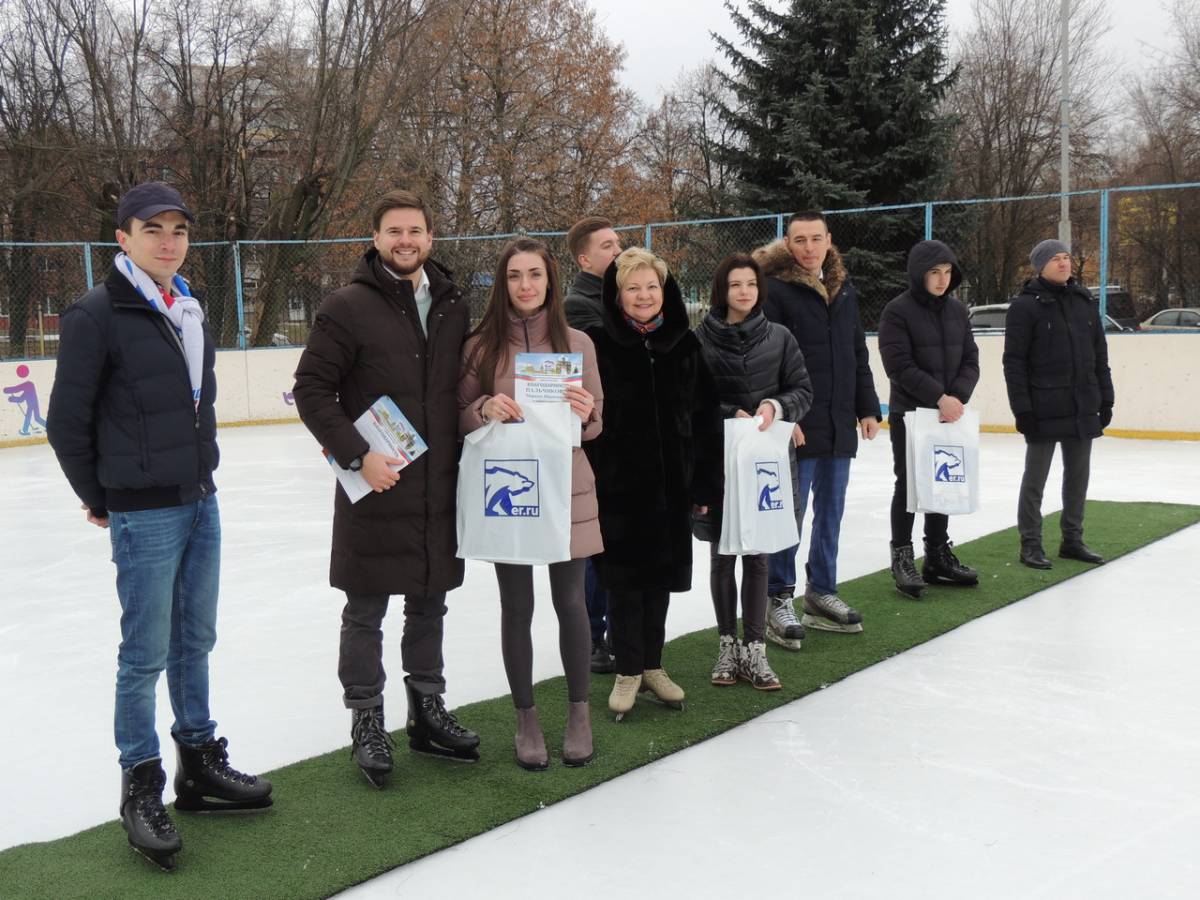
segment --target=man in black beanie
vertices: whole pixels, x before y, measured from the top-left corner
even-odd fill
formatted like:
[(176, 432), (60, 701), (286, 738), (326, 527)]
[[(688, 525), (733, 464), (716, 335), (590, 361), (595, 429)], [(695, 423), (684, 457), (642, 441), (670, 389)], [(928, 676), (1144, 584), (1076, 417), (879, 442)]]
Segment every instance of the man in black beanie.
[(1016, 420), (1016, 427), (1028, 443), (1018, 506), (1018, 527), (1021, 543), (1020, 562), (1034, 569), (1051, 569), (1042, 547), (1042, 498), (1056, 443), (1062, 446), (1063, 470), (1060, 557), (1098, 564), (1105, 560), (1083, 542), (1084, 508), (1089, 478), (1092, 440), (1101, 435), (1113, 417), (1114, 395), (1105, 336), (1097, 302), (1073, 276), (1069, 247), (1056, 240), (1044, 240), (1033, 248), (1030, 257), (1034, 272), (1007, 312), (1003, 365), (1010, 405)]

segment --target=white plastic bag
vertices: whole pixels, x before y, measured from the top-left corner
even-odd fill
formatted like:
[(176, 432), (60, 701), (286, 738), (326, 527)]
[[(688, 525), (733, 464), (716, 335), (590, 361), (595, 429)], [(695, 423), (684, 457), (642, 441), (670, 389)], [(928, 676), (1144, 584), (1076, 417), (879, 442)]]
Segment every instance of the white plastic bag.
[(567, 403), (530, 403), (523, 406), (524, 421), (503, 423), (492, 421), (466, 436), (459, 466), (456, 515), (459, 558), (516, 564), (545, 564), (570, 560), (572, 443), (570, 419), (574, 414)]
[(954, 515), (971, 514), (978, 508), (979, 466), (979, 415), (968, 408), (959, 420), (953, 423), (940, 422), (937, 409), (922, 408), (903, 414), (906, 431), (906, 470), (908, 484), (907, 507), (909, 512)]
[(794, 510), (790, 461), (794, 423), (777, 420), (765, 431), (760, 431), (761, 417), (725, 419), (725, 490), (722, 509), (722, 529), (717, 552), (724, 555), (741, 555), (771, 553), (796, 545), (799, 539)]

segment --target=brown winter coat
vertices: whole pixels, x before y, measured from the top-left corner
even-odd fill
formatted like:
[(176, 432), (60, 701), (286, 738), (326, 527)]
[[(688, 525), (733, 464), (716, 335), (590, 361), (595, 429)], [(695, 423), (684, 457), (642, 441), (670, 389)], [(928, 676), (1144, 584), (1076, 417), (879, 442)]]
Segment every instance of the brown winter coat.
[(335, 488), (330, 584), (354, 594), (426, 594), (448, 591), (463, 583), (463, 562), (457, 558), (455, 503), (459, 452), (456, 397), (460, 355), (469, 323), (469, 307), (445, 270), (430, 260), (425, 261), (433, 301), (427, 317), (428, 338), (421, 327), (411, 282), (388, 274), (373, 247), (358, 264), (351, 283), (331, 293), (322, 303), (297, 369), (294, 396), (302, 421), (343, 468), (369, 448), (352, 424), (378, 397), (388, 394), (429, 446), (427, 451), (401, 472), (398, 483), (389, 490), (369, 494), (353, 505), (339, 486)]
[[(510, 311), (509, 356), (498, 363), (493, 382), (493, 393), (485, 394), (473, 358), (478, 338), (469, 338), (463, 349), (463, 361), (458, 391), (459, 433), (464, 435), (483, 426), (482, 406), (495, 393), (513, 397), (515, 380), (514, 366), (516, 353), (553, 353), (545, 309), (524, 320)], [(572, 448), (571, 559), (589, 558), (603, 552), (594, 475), (582, 448)], [(583, 354), (583, 387), (595, 397), (595, 407), (588, 421), (582, 424), (582, 441), (589, 441), (601, 434), (603, 395), (594, 346), (590, 338), (581, 331), (568, 329), (570, 352)]]

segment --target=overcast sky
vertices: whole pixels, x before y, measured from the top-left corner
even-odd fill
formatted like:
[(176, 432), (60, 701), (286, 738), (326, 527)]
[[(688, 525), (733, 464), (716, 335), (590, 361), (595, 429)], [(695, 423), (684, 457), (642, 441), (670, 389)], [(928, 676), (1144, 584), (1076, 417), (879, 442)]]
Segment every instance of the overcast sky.
[[(610, 37), (623, 44), (627, 52), (624, 80), (645, 101), (652, 102), (675, 81), (682, 70), (693, 68), (716, 56), (716, 48), (708, 32), (714, 31), (733, 39), (736, 35), (721, 0), (588, 0), (598, 13), (598, 19)], [(1133, 71), (1147, 57), (1147, 48), (1162, 50), (1171, 47), (1172, 38), (1168, 29), (1169, 19), (1163, 0), (1109, 0), (1109, 13), (1113, 27), (1106, 40), (1107, 49), (1125, 64), (1127, 71)], [(952, 43), (956, 35), (968, 30), (972, 21), (972, 0), (948, 0), (948, 17)]]

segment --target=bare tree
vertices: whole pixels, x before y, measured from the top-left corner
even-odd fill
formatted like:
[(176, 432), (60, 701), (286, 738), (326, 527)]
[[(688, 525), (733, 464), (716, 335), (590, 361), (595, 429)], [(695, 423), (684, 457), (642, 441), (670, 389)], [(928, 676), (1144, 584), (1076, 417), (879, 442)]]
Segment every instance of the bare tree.
[[(72, 136), (61, 127), (68, 90), (59, 61), (67, 54), (70, 39), (67, 31), (34, 0), (17, 0), (0, 12), (0, 155), (4, 159), (0, 195), (0, 238), (23, 243), (60, 236), (52, 231), (54, 220), (64, 218), (63, 186), (73, 148)], [(33, 248), (13, 247), (0, 256), (6, 296), (4, 305), (9, 317), (8, 354), (24, 356), (28, 324), (42, 298), (52, 292), (43, 275), (35, 270)]]
[[(422, 26), (437, 0), (317, 0), (312, 25), (283, 43), (269, 62), (271, 87), (280, 101), (272, 165), (274, 177), (260, 237), (277, 241), (300, 241), (324, 235), (357, 175), (369, 158), (388, 104), (407, 102), (428, 76), (405, 65), (411, 49), (424, 32)], [(252, 336), (255, 347), (271, 344), (288, 301), (297, 269), (307, 262), (306, 250), (295, 245), (273, 244), (263, 254), (258, 264), (259, 288), (254, 297), (258, 320)], [(284, 49), (295, 45), (307, 48), (300, 53)]]
[[(1058, 172), (1061, 59), (1060, 55), (1058, 5), (1038, 0), (975, 0), (975, 26), (958, 40), (955, 54), (960, 73), (948, 97), (948, 106), (957, 119), (953, 188), (960, 197), (1018, 196), (1055, 189)], [(975, 295), (985, 301), (1007, 296), (1016, 286), (1032, 238), (1053, 232), (1054, 213), (1048, 204), (1008, 203), (974, 208), (958, 225), (962, 229), (968, 281)], [(1076, 178), (1097, 172), (1104, 158), (1099, 151), (1101, 130), (1107, 116), (1105, 94), (1111, 81), (1111, 65), (1100, 53), (1098, 40), (1108, 29), (1103, 0), (1074, 0), (1071, 15), (1070, 59), (1072, 160)]]
[[(267, 123), (280, 112), (278, 95), (270, 88), (262, 57), (270, 58), (270, 40), (276, 36), (274, 12), (249, 0), (180, 0), (156, 12), (154, 35), (146, 52), (154, 65), (159, 86), (153, 98), (166, 155), (198, 218), (197, 232), (204, 241), (233, 242), (249, 237), (256, 195), (263, 189), (265, 167), (257, 163), (273, 154), (273, 134)], [(237, 319), (233, 305), (235, 294), (232, 249), (226, 244), (196, 248), (202, 275), (201, 289), (210, 324), (222, 345), (235, 342)]]
[[(1176, 48), (1136, 80), (1130, 94), (1136, 139), (1120, 173), (1125, 183), (1179, 183), (1200, 180), (1200, 0), (1178, 0), (1172, 11)], [(1111, 269), (1133, 293), (1139, 317), (1173, 304), (1200, 306), (1200, 189), (1118, 194), (1113, 211)]]

